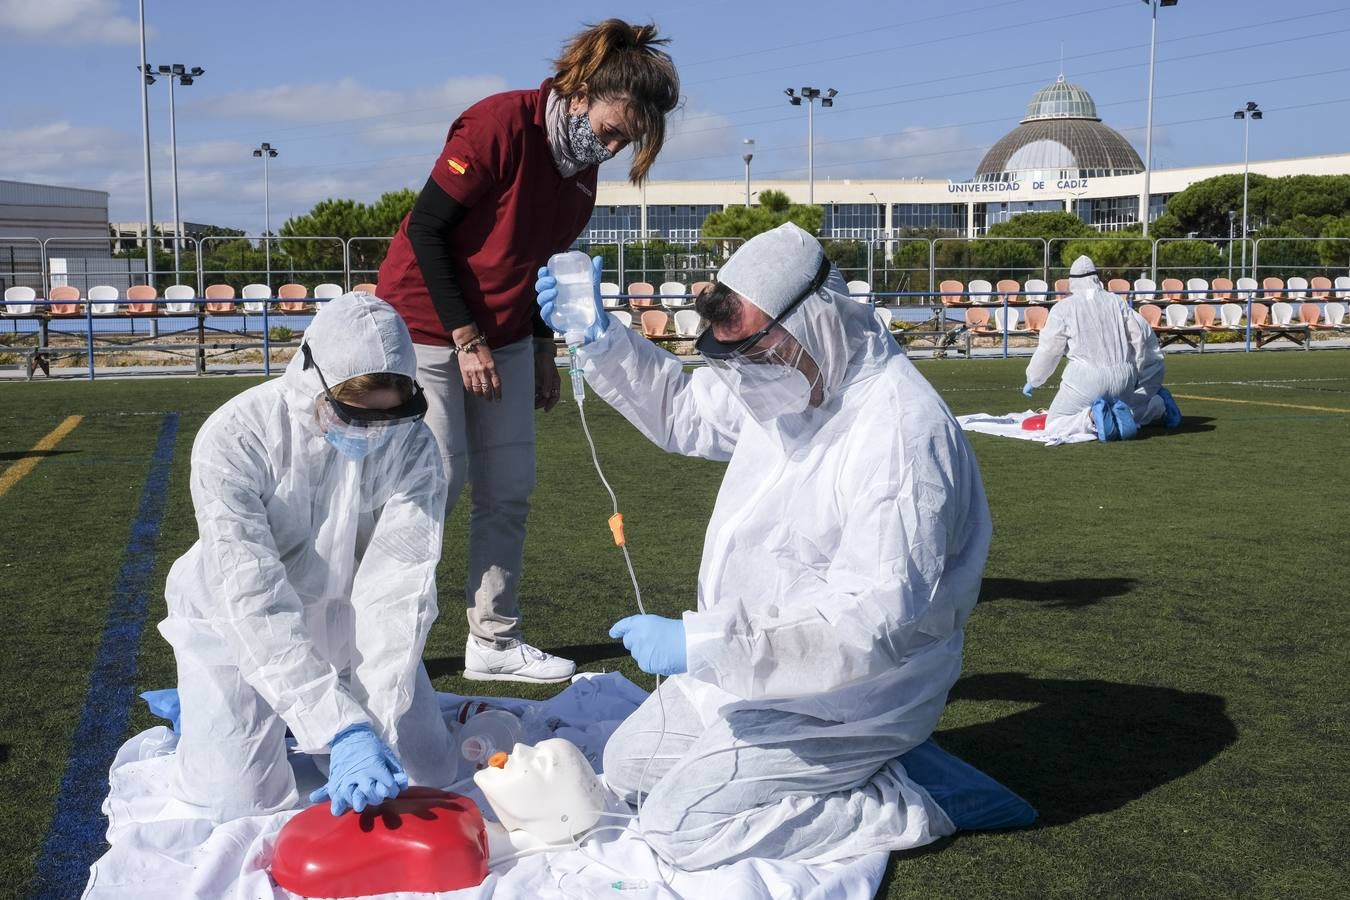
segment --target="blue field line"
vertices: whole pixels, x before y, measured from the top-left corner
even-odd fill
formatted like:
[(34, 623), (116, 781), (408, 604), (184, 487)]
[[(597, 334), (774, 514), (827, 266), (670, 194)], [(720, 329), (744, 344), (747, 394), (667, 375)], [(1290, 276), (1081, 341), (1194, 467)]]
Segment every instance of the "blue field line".
[(88, 871), (103, 846), (106, 824), (100, 808), (108, 789), (108, 770), (127, 728), (140, 642), (147, 606), (149, 582), (155, 566), (156, 550), (178, 430), (178, 412), (165, 414), (150, 469), (142, 493), (112, 595), (112, 600), (77, 729), (71, 740), (71, 750), (48, 831), (37, 864), (30, 896), (38, 898), (69, 898), (79, 894), (88, 877)]

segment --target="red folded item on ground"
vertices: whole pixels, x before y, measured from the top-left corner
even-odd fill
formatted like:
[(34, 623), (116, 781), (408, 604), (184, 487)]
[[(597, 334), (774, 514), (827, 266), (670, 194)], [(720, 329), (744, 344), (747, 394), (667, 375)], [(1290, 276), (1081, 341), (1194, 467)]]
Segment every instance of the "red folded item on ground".
[(1047, 413), (1042, 413), (1025, 418), (1020, 425), (1023, 430), (1034, 431), (1043, 431), (1046, 426)]

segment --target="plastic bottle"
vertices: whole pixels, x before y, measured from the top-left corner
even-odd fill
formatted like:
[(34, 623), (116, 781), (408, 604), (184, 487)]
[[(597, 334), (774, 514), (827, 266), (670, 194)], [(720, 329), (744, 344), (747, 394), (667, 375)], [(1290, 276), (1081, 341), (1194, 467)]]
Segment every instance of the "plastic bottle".
[(596, 322), (592, 261), (586, 254), (579, 251), (572, 251), (553, 255), (547, 265), (557, 283), (557, 298), (555, 302), (555, 321), (562, 332), (569, 348), (580, 346), (584, 341), (586, 331)]
[(490, 757), (497, 752), (510, 753), (515, 744), (521, 741), (523, 734), (521, 722), (516, 716), (505, 710), (488, 708), (481, 711), (473, 712), (459, 729), (456, 736), (459, 742), (462, 756), (477, 770), (485, 767)]
[(570, 359), (570, 376), (573, 398), (580, 404), (584, 399), (584, 378), (577, 352), (584, 342), (586, 332), (596, 320), (592, 262), (584, 253), (576, 251), (552, 255), (548, 266), (557, 283), (557, 298), (555, 302), (555, 323), (563, 332)]

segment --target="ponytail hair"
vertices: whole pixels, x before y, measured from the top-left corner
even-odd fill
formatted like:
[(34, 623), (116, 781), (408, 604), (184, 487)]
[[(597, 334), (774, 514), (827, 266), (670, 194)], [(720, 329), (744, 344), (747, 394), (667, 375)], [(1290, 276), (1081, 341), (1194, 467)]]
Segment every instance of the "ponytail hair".
[(565, 100), (585, 91), (589, 99), (626, 102), (626, 117), (634, 153), (629, 180), (636, 185), (644, 181), (664, 143), (667, 115), (679, 104), (679, 79), (672, 58), (659, 46), (667, 44), (670, 39), (659, 37), (655, 24), (632, 25), (614, 17), (581, 31), (571, 39), (554, 63), (553, 89)]

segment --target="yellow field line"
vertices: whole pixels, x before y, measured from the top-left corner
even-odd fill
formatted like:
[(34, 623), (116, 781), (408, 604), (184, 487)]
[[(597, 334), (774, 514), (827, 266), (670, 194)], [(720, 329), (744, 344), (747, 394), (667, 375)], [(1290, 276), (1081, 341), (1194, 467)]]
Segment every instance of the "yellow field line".
[(73, 415), (66, 418), (51, 432), (44, 437), (23, 457), (18, 460), (0, 475), (0, 498), (11, 488), (39, 464), (42, 458), (39, 454), (54, 449), (82, 420), (82, 415)]
[(1311, 411), (1350, 414), (1350, 409), (1275, 402), (1209, 397), (1195, 395), (1173, 394), (1178, 399), (1266, 406)]

